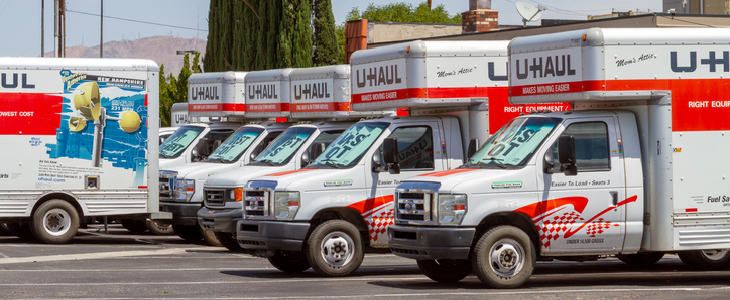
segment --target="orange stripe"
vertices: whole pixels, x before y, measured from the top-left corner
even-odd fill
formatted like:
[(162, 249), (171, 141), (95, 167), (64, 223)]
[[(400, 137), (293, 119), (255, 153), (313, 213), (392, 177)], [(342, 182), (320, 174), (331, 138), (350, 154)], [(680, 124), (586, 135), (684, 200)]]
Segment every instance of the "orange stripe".
[(358, 211), (362, 214), (372, 211), (374, 209), (394, 201), (394, 195), (389, 195), (387, 196), (379, 197), (367, 199), (347, 206), (347, 207), (356, 209)]
[(419, 176), (441, 177), (442, 177), (454, 174), (472, 171), (478, 170), (476, 169), (469, 169), (463, 168), (465, 169), (454, 169), (450, 170), (440, 171), (429, 173), (418, 175)]
[(315, 170), (313, 169), (301, 169), (297, 170), (285, 171), (281, 172), (273, 173), (265, 175), (263, 176), (271, 176), (275, 177), (276, 176), (281, 176), (296, 173), (301, 172)]

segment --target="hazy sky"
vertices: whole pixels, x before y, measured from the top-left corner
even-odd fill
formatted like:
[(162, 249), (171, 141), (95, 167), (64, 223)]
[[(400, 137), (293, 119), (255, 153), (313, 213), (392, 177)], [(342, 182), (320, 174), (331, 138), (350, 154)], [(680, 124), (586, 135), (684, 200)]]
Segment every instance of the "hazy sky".
[[(128, 39), (158, 35), (169, 35), (189, 38), (196, 37), (207, 39), (209, 0), (104, 0), (104, 41)], [(45, 17), (44, 48), (46, 52), (53, 51), (54, 47), (54, 0), (0, 0), (0, 56), (21, 56), (30, 57), (41, 56), (41, 4), (43, 1)], [(548, 8), (541, 14), (544, 19), (580, 19), (585, 20), (588, 15), (608, 14), (612, 11), (649, 10), (659, 12), (662, 8), (662, 0), (614, 0), (610, 1), (582, 0), (544, 0), (538, 1), (522, 0), (535, 5), (541, 4)], [(97, 46), (100, 41), (100, 0), (66, 0), (67, 7), (66, 24), (66, 45), (70, 47), (76, 45)], [(364, 1), (342, 0), (332, 0), (334, 15), (338, 24), (344, 22), (348, 12), (355, 6), (362, 12), (371, 2), (377, 5), (395, 2), (405, 2), (415, 5), (426, 0), (370, 0)], [(492, 9), (499, 11), (499, 24), (515, 25), (523, 23), (515, 8), (515, 0), (492, 0)], [(451, 15), (468, 10), (468, 0), (433, 0), (433, 7), (442, 3)]]

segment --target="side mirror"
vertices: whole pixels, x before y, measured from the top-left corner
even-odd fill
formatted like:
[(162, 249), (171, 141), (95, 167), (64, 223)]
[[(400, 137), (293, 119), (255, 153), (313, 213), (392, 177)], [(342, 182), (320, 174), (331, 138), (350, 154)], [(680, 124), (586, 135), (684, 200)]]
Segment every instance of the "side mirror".
[(381, 168), (382, 158), (382, 149), (378, 149), (374, 154), (372, 158), (372, 164), (371, 169), (373, 173), (377, 173), (387, 171), (383, 168)]
[(309, 149), (302, 154), (301, 163), (301, 167), (304, 167), (309, 164), (313, 161), (316, 160), (317, 157), (323, 153), (326, 147), (325, 143), (321, 142), (317, 143), (315, 143), (310, 146)]
[(543, 163), (543, 169), (544, 173), (552, 174), (555, 170), (554, 151), (554, 147), (552, 147), (545, 153)]
[(386, 138), (383, 143), (383, 153), (382, 158), (384, 162), (387, 166), (390, 174), (399, 174), (400, 172), (398, 153), (397, 139), (393, 138)]
[(480, 147), (479, 143), (479, 139), (475, 138), (470, 140), (467, 151), (467, 158), (471, 158), (475, 153), (479, 151)]
[(208, 150), (208, 140), (205, 138), (201, 138), (192, 150), (192, 157), (191, 159), (193, 162), (200, 161), (204, 160), (210, 154)]
[(561, 165), (561, 168), (567, 176), (577, 175), (576, 157), (575, 150), (575, 140), (574, 136), (559, 136), (558, 141), (559, 161)]

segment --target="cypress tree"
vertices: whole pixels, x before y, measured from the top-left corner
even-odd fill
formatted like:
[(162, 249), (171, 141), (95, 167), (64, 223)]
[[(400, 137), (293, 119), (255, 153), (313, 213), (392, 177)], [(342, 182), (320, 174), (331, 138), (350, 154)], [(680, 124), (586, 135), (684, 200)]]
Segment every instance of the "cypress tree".
[(338, 41), (335, 32), (335, 20), (332, 11), (331, 0), (314, 0), (314, 34), (313, 45), (314, 49), (313, 62), (314, 66), (334, 65), (341, 63), (341, 58), (338, 52)]
[(312, 66), (312, 34), (311, 19), (312, 9), (310, 0), (295, 0), (294, 2), (295, 15), (294, 26), (292, 36), (292, 52), (293, 62), (292, 67), (299, 68), (306, 68)]
[(294, 2), (298, 0), (282, 0), (282, 6), (281, 25), (278, 38), (279, 48), (278, 50), (279, 54), (278, 56), (279, 60), (276, 68), (285, 68), (293, 66), (293, 59), (292, 34), (294, 26), (294, 21), (296, 16), (296, 12), (293, 1)]

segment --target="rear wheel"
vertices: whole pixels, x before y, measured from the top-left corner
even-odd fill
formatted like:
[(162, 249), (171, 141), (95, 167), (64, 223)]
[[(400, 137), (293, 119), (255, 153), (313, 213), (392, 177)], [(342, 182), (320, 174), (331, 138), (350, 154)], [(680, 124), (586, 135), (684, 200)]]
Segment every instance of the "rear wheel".
[(235, 252), (245, 252), (245, 251), (238, 243), (237, 238), (235, 233), (221, 232), (215, 232), (215, 235), (219, 242), (226, 248), (230, 251)]
[(287, 251), (275, 250), (273, 256), (268, 256), (267, 258), (270, 263), (276, 268), (281, 271), (288, 273), (297, 273), (302, 272), (310, 268), (310, 264), (308, 262), (307, 257), (303, 251)]
[(16, 223), (7, 223), (5, 224), (7, 228), (11, 234), (25, 240), (35, 240), (35, 237), (34, 237), (30, 228), (30, 224), (26, 222), (20, 222)]
[(146, 231), (147, 229), (146, 225), (144, 220), (132, 219), (122, 219), (120, 220), (122, 227), (123, 227), (129, 231), (135, 233), (142, 233)]
[(156, 220), (146, 219), (145, 225), (148, 231), (149, 230), (152, 234), (159, 235), (169, 235), (174, 234), (174, 231), (171, 224), (161, 224), (157, 221)]
[(52, 244), (61, 244), (69, 242), (73, 238), (77, 232), (79, 227), (79, 217), (75, 208), (68, 202), (61, 200), (51, 200), (41, 204), (33, 214), (31, 228), (34, 236), (41, 242)]
[(346, 276), (356, 271), (363, 261), (364, 255), (360, 233), (354, 225), (344, 220), (330, 220), (320, 225), (313, 231), (306, 244), (305, 249), (308, 262), (317, 273), (327, 276)]
[(452, 260), (445, 259), (441, 260), (418, 260), (417, 264), (419, 268), (426, 276), (435, 281), (442, 283), (454, 283), (461, 280), (470, 274), (473, 268), (471, 261), (465, 260)]
[(180, 237), (185, 240), (192, 241), (197, 241), (203, 238), (201, 231), (197, 225), (171, 225), (176, 235)]
[(535, 249), (529, 238), (529, 236), (520, 229), (513, 226), (498, 226), (483, 234), (474, 248), (473, 268), (482, 282), (494, 288), (515, 288), (524, 284), (530, 277), (534, 268), (536, 254)]
[(730, 266), (730, 250), (725, 249), (723, 250), (702, 250), (682, 251), (677, 253), (682, 262), (698, 270), (727, 270)]
[(623, 255), (617, 256), (618, 259), (625, 263), (632, 265), (640, 266), (644, 266), (651, 265), (657, 262), (664, 256), (664, 252), (645, 252), (647, 253), (642, 253)]

